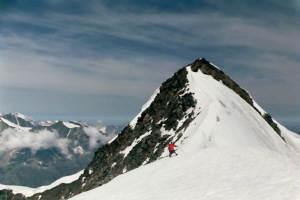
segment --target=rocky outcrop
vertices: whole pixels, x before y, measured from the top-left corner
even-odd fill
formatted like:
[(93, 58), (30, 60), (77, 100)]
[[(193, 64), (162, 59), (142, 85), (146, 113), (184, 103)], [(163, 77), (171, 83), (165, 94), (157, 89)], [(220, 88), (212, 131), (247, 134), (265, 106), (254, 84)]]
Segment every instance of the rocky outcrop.
[(26, 200), (26, 197), (21, 194), (12, 194), (14, 193), (10, 190), (0, 190), (0, 199), (3, 200)]

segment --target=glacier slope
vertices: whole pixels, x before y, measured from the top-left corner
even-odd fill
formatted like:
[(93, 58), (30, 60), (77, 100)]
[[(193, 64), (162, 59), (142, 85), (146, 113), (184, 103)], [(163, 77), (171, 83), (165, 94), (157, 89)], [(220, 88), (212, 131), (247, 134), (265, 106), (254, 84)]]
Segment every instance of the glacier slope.
[(262, 200), (266, 199), (279, 200), (296, 200), (300, 198), (299, 185), (299, 170), (285, 157), (265, 149), (260, 149), (248, 148), (241, 150), (241, 148), (226, 148), (212, 147), (194, 153), (188, 156), (179, 151), (180, 156), (172, 158), (166, 158), (131, 171), (119, 176), (108, 183), (96, 189), (83, 193), (71, 198), (73, 200), (96, 200), (100, 198), (108, 200), (171, 200), (193, 200), (197, 199), (214, 200), (242, 199), (243, 200)]
[[(288, 138), (286, 142), (271, 128), (259, 113), (228, 87), (209, 76), (199, 72), (194, 72), (187, 66), (189, 84), (188, 89), (197, 101), (194, 111), (194, 119), (186, 129), (182, 132), (183, 136), (177, 141), (179, 157), (167, 158), (168, 152), (166, 148), (161, 160), (148, 164), (126, 173), (117, 177), (105, 185), (71, 198), (73, 200), (91, 200), (100, 198), (104, 199), (131, 200), (137, 199), (142, 200), (154, 199), (159, 200), (174, 199), (181, 199), (190, 200), (194, 199), (219, 200), (227, 199), (260, 200), (268, 199), (277, 200), (295, 200), (300, 199), (300, 171), (296, 161), (298, 161), (296, 144), (299, 144), (299, 138), (280, 125), (282, 135)], [(161, 129), (167, 134), (175, 135), (174, 132)]]

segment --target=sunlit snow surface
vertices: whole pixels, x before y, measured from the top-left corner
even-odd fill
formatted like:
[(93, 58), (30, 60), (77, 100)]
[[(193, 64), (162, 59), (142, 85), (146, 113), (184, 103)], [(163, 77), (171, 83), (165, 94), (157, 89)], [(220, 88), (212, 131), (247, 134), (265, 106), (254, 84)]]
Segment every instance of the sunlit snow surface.
[(283, 141), (256, 111), (235, 93), (220, 82), (215, 81), (211, 76), (204, 75), (200, 72), (192, 72), (188, 66), (189, 91), (194, 93), (197, 104), (195, 110), (195, 119), (185, 131), (182, 138), (177, 143), (179, 156), (170, 158), (164, 158), (121, 175), (104, 185), (93, 190), (75, 196), (71, 200), (95, 200), (101, 198), (107, 200), (192, 200), (202, 199), (211, 200), (300, 200), (300, 166), (297, 166), (297, 155), (295, 146), (299, 144), (299, 138), (293, 133), (282, 127), (283, 136), (288, 136), (288, 144)]
[(32, 128), (30, 127), (23, 127), (14, 123), (13, 123), (6, 119), (1, 117), (0, 120), (7, 124), (9, 126), (17, 129), (18, 130), (28, 131)]
[[(162, 158), (152, 163), (144, 165), (134, 170), (125, 173), (115, 178), (107, 184), (71, 198), (73, 200), (98, 200), (99, 198), (107, 200), (206, 200), (300, 200), (300, 154), (300, 137), (279, 124), (282, 134), (286, 140), (286, 144), (254, 109), (229, 88), (211, 77), (200, 72), (193, 72), (187, 66), (189, 84), (187, 92), (192, 92), (197, 102), (194, 112), (194, 119), (184, 132), (182, 137), (177, 143), (179, 156), (170, 158), (165, 157), (168, 153), (167, 148), (162, 155)], [(152, 132), (147, 132), (123, 151), (124, 157), (137, 145), (139, 140)], [(29, 196), (33, 194), (33, 189), (14, 188), (14, 193), (21, 192)], [(157, 90), (143, 107), (141, 112), (151, 104), (159, 91)], [(175, 130), (168, 131), (161, 127), (162, 134), (175, 135)], [(130, 125), (134, 128), (141, 113), (131, 121)], [(260, 112), (266, 113), (257, 103), (253, 104)], [(193, 111), (188, 109), (187, 114)], [(0, 185), (0, 190), (4, 187)], [(75, 175), (72, 180), (76, 179)]]
[(214, 147), (205, 149), (190, 155), (185, 155), (180, 151), (178, 157), (163, 159), (126, 173), (114, 179), (109, 183), (90, 191), (71, 198), (73, 200), (98, 200), (99, 198), (107, 200), (172, 200), (195, 200), (199, 199), (212, 200), (220, 199), (221, 200), (235, 199), (244, 200), (251, 200), (255, 199), (260, 200), (268, 199), (273, 200), (295, 200), (299, 199), (299, 170), (285, 157), (264, 149), (245, 148), (241, 153), (241, 148), (220, 148)]
[(63, 122), (64, 126), (66, 126), (66, 127), (71, 129), (74, 128), (79, 128), (80, 126), (76, 124), (69, 122)]

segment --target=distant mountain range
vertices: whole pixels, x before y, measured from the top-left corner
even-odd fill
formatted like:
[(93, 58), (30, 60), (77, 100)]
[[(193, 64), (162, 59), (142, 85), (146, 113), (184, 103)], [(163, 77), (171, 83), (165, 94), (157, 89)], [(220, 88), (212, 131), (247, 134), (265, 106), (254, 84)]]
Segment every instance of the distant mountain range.
[(20, 185), (34, 187), (48, 184), (61, 177), (72, 174), (85, 168), (92, 159), (95, 151), (97, 149), (117, 134), (122, 127), (117, 126), (106, 126), (102, 124), (98, 124), (94, 126), (82, 122), (72, 121), (67, 122), (63, 121), (53, 121), (37, 122), (22, 114), (18, 113), (0, 114), (0, 183), (10, 185)]

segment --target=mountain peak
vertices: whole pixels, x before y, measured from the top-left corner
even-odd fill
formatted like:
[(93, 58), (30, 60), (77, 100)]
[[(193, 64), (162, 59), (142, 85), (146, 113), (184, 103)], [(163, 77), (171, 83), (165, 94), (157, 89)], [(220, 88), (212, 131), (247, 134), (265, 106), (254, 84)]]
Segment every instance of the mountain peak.
[(96, 152), (93, 160), (78, 180), (68, 185), (62, 185), (41, 194), (37, 194), (32, 198), (41, 200), (56, 199), (64, 199), (69, 198), (81, 192), (89, 190), (108, 182), (117, 176), (144, 165), (165, 158), (168, 154), (167, 146), (171, 141), (181, 146), (180, 156), (190, 156), (196, 152), (210, 148), (229, 148), (242, 147), (272, 150), (279, 154), (289, 152), (283, 136), (275, 132), (271, 124), (275, 123), (269, 115), (264, 119), (251, 96), (220, 69), (203, 58), (201, 58), (177, 71), (172, 77), (168, 79), (157, 89), (138, 115), (122, 131), (116, 138), (105, 145)]
[(7, 116), (12, 116), (16, 118), (22, 119), (28, 121), (34, 121), (29, 117), (24, 115), (24, 114), (17, 112), (13, 112), (11, 113), (1, 114), (2, 117)]
[(34, 126), (34, 121), (28, 117), (20, 113), (14, 112), (16, 113), (10, 113), (1, 115), (0, 118), (2, 122), (2, 123), (0, 126), (0, 130), (2, 130), (7, 127), (18, 128), (24, 130), (28, 130)]

